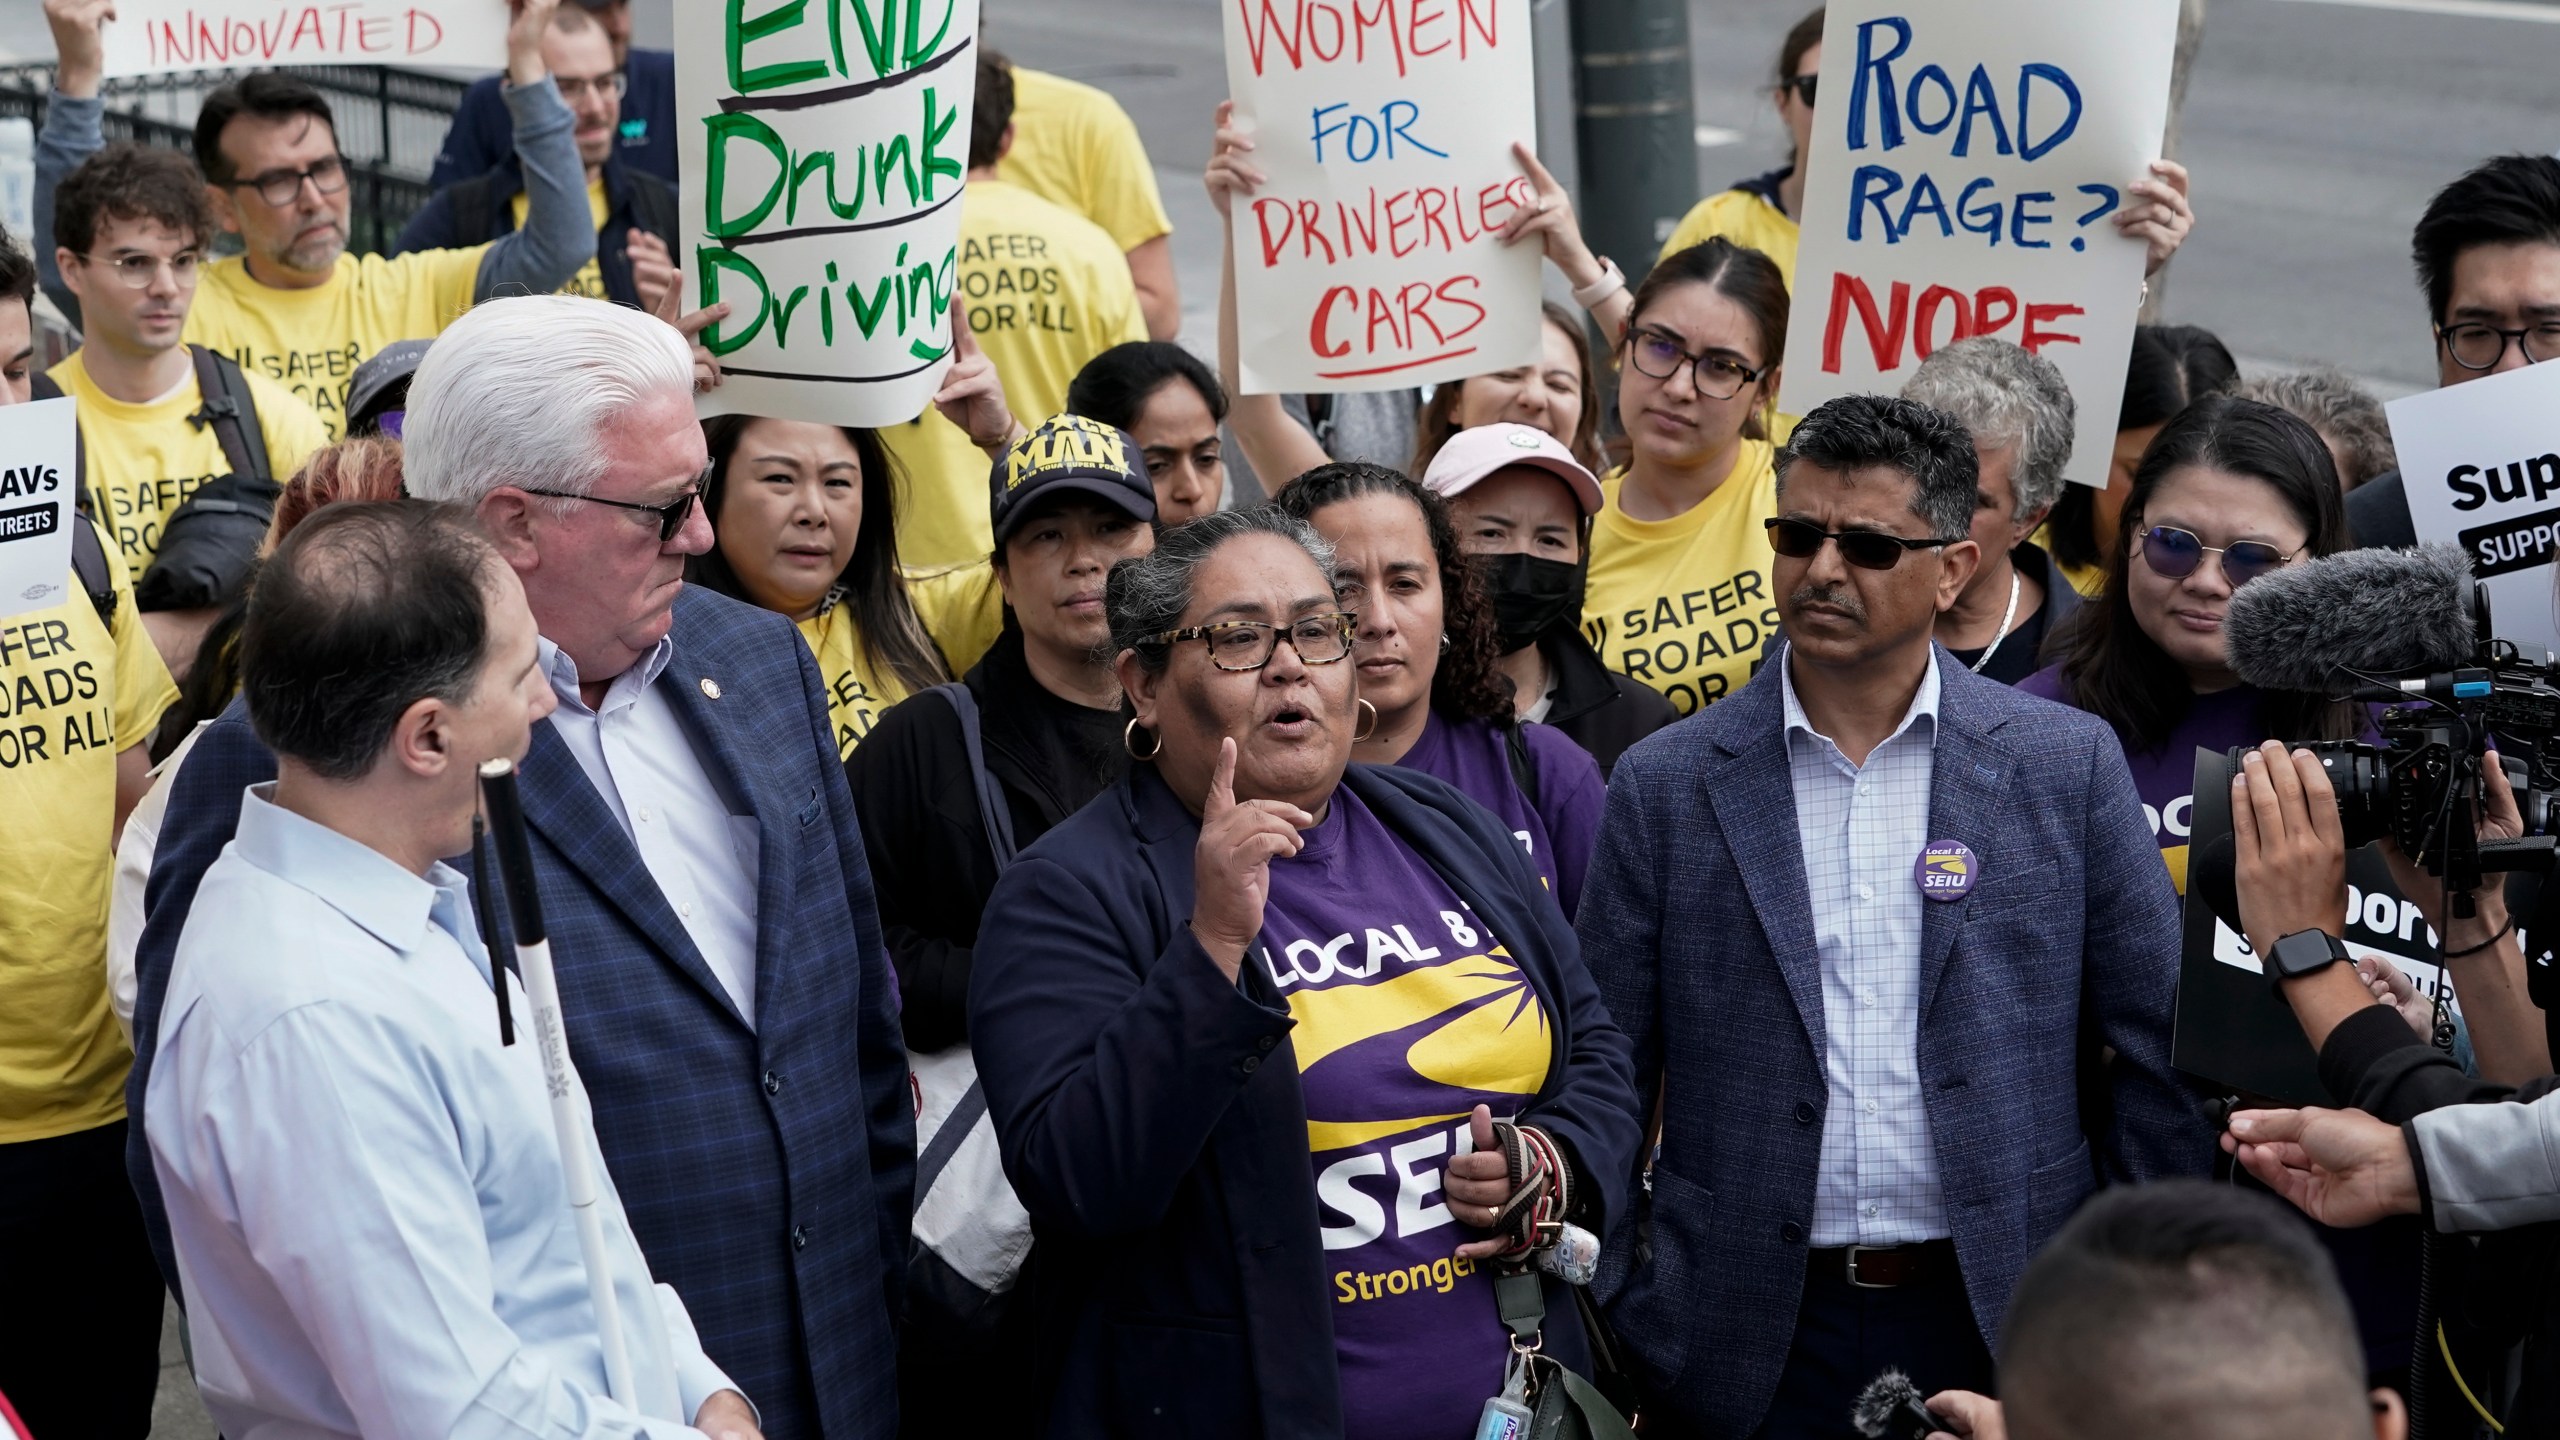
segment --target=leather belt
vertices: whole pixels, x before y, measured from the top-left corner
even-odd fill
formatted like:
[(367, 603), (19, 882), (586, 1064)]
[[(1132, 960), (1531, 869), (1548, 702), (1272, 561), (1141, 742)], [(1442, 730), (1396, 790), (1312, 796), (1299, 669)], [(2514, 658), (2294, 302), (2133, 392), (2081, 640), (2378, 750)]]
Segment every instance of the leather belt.
[(1878, 1289), (1893, 1288), (1958, 1276), (1957, 1259), (1952, 1240), (1942, 1239), (1897, 1246), (1854, 1246), (1808, 1250), (1809, 1272), (1821, 1276), (1843, 1278), (1854, 1288)]

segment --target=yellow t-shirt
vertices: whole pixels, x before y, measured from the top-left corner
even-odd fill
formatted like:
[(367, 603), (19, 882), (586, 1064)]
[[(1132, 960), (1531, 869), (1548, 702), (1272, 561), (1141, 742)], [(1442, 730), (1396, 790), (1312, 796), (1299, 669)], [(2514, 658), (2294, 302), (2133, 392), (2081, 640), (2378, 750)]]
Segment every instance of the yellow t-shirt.
[(906, 572), (905, 581), (911, 602), (927, 632), (944, 657), (955, 679), (963, 674), (988, 652), (1001, 632), (1003, 621), (1003, 596), (990, 562), (984, 560), (934, 573)]
[[(211, 426), (198, 427), (186, 418), (202, 409), (201, 391), (191, 366), (182, 385), (157, 401), (132, 405), (107, 396), (86, 373), (83, 351), (76, 351), (48, 373), (77, 403), (88, 480), (103, 507), (102, 528), (113, 538), (131, 572), (138, 574), (152, 563), (166, 519), (202, 485), (232, 469)], [(243, 368), (274, 476), (280, 483), (298, 471), (310, 454), (330, 443), (320, 419), (299, 397), (264, 375)]]
[(112, 632), (74, 579), (64, 604), (0, 620), (0, 806), (12, 821), (0, 827), (0, 877), (6, 877), (7, 900), (0, 904), (0, 1144), (51, 1138), (111, 1123), (125, 1116), (123, 1090), (132, 1055), (109, 1006), (106, 963), (117, 753), (148, 738), (177, 692), (134, 608), (129, 574), (113, 542), (105, 547), (119, 598)]
[(911, 693), (893, 670), (873, 665), (861, 642), (859, 622), (849, 607), (841, 605), (818, 616), (798, 622), (798, 629), (810, 645), (821, 670), (840, 759), (848, 759), (885, 711)]
[(341, 255), (332, 279), (312, 289), (292, 290), (261, 285), (249, 276), (244, 256), (223, 259), (204, 269), (185, 329), (185, 338), (232, 356), (247, 371), (280, 382), (311, 405), (332, 442), (343, 436), (345, 390), (358, 366), (386, 345), (404, 339), (432, 338), (470, 307), (481, 259), (485, 246), (419, 251), (397, 257)]
[(1758, 194), (1741, 190), (1727, 190), (1700, 200), (1683, 218), (1661, 250), (1662, 258), (1720, 235), (1735, 243), (1761, 251), (1775, 263), (1789, 289), (1793, 291), (1799, 238), (1799, 224)]
[[(1003, 180), (979, 179), (966, 186), (960, 226), (958, 277), (974, 336), (1002, 379), (1009, 407), (1023, 424), (1030, 427), (1062, 410), (1069, 383), (1088, 360), (1115, 345), (1148, 337), (1124, 255), (1099, 227), (1066, 209)], [(989, 507), (991, 458), (929, 406), (916, 420), (878, 431), (902, 473), (896, 514), (900, 560), (914, 570), (932, 572), (987, 558), (992, 548)]]
[[(591, 257), (558, 293), (582, 296), (602, 300), (609, 299), (597, 260)], [(594, 228), (601, 232), (609, 217), (609, 203), (601, 177), (588, 183), (587, 193)], [(529, 194), (520, 190), (510, 202), (515, 227), (520, 231), (525, 227), (529, 210)]]
[(1780, 621), (1771, 581), (1771, 554), (1763, 522), (1775, 512), (1774, 450), (1766, 441), (1745, 440), (1733, 473), (1702, 502), (1680, 516), (1658, 522), (1632, 519), (1618, 506), (1623, 469), (1603, 479), (1604, 505), (1593, 526), (1584, 618), (1585, 633), (1608, 666), (1662, 692), (1686, 716), (1746, 682)]
[(1151, 165), (1136, 127), (1120, 104), (1104, 90), (1046, 73), (1015, 67), (1014, 144), (997, 166), (998, 177), (1085, 217), (1106, 231), (1124, 253), (1172, 231)]

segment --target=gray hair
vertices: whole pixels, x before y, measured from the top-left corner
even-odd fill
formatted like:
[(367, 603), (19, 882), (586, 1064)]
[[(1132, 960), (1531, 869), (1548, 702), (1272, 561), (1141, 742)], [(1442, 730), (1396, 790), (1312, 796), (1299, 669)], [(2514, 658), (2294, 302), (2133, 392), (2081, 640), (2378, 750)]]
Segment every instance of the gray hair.
[(2061, 370), (2050, 361), (2006, 340), (1974, 336), (1937, 349), (1919, 365), (1901, 392), (1903, 397), (1955, 416), (1973, 434), (1978, 454), (2014, 450), (2018, 459), (2012, 473), (2013, 519), (2022, 520), (2053, 505), (2062, 493), (2076, 429), (2076, 404)]
[(2351, 491), (2375, 476), (2398, 467), (2383, 402), (2341, 371), (2324, 366), (2307, 370), (2258, 378), (2242, 383), (2238, 394), (2286, 410), (2309, 424), (2340, 455), (2342, 488)]
[(1193, 578), (1199, 566), (1228, 542), (1254, 534), (1276, 535), (1293, 543), (1305, 552), (1330, 588), (1334, 549), (1310, 524), (1273, 506), (1213, 512), (1162, 532), (1149, 555), (1121, 561), (1112, 568), (1105, 583), (1111, 652), (1134, 651), (1149, 673), (1161, 673), (1169, 662), (1170, 648), (1152, 638), (1178, 626), (1195, 599)]
[(465, 313), (439, 335), (411, 382), (404, 428), (404, 475), (409, 494), (421, 499), (475, 504), (500, 485), (535, 487), (587, 494), (608, 468), (602, 439), (610, 424), (646, 399), (671, 393), (690, 401), (693, 369), (689, 349), (676, 329), (637, 310), (579, 296), (543, 295), (488, 301)]

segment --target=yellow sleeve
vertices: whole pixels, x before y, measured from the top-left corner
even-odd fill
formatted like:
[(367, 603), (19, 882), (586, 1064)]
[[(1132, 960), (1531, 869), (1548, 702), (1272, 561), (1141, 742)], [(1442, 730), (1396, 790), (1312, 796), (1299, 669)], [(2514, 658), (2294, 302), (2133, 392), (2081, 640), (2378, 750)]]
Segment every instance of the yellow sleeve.
[(115, 653), (113, 691), (114, 746), (118, 752), (148, 741), (167, 710), (178, 700), (178, 689), (141, 620), (134, 599), (131, 577), (116, 539), (101, 524), (98, 528), (118, 597), (111, 630)]
[(1080, 187), (1089, 200), (1088, 218), (1105, 230), (1124, 253), (1172, 231), (1142, 139), (1124, 108), (1106, 95), (1094, 104), (1074, 162), (1086, 172)]
[(1150, 336), (1141, 304), (1124, 256), (1097, 257), (1091, 293), (1104, 298), (1096, 306), (1097, 334), (1103, 339), (1105, 348), (1122, 343), (1149, 340)]
[(983, 561), (931, 574), (908, 574), (904, 580), (917, 615), (949, 664), (955, 677), (963, 674), (989, 651), (1003, 627), (1003, 598), (991, 564)]
[[(474, 302), (479, 269), (490, 243), (470, 247), (417, 251), (396, 258), (390, 263), (415, 267), (417, 274), (409, 289), (425, 303), (427, 313), (411, 315), (405, 328), (418, 337), (432, 337), (467, 311)], [(369, 350), (411, 335), (379, 336)]]
[(331, 443), (326, 429), (310, 405), (292, 392), (258, 374), (244, 371), (265, 439), (273, 476), (281, 484), (296, 475), (311, 455)]
[(1717, 232), (1714, 213), (1720, 195), (1710, 195), (1698, 201), (1684, 216), (1661, 248), (1656, 261), (1668, 259), (1671, 255), (1712, 238)]

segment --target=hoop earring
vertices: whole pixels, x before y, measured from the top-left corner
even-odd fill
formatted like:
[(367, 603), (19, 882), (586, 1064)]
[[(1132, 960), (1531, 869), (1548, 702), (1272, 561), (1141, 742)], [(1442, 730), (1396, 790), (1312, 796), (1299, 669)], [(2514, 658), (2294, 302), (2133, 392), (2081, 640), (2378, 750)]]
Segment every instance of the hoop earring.
[(1355, 744), (1365, 742), (1374, 737), (1380, 724), (1380, 715), (1373, 703), (1364, 698), (1355, 698), (1355, 706), (1359, 709), (1366, 710), (1368, 715), (1368, 723), (1365, 729), (1355, 729), (1353, 737)]
[(1143, 762), (1153, 760), (1161, 751), (1161, 735), (1150, 735), (1154, 742), (1146, 753), (1141, 754), (1135, 746), (1135, 737), (1139, 732), (1140, 721), (1133, 716), (1124, 729), (1124, 748), (1133, 760)]
[(1445, 629), (1438, 642), (1438, 652), (1444, 656), (1449, 653), (1451, 646), (1451, 640)]

